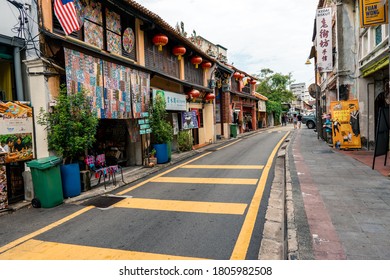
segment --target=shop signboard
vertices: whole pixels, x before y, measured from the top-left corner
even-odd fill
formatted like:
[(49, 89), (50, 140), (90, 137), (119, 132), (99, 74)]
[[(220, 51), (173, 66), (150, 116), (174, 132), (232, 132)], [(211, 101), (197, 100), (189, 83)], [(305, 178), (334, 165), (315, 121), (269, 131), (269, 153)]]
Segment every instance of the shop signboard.
[(345, 101), (332, 101), (331, 104), (332, 131), (332, 135), (333, 143), (334, 147), (342, 149), (352, 149), (361, 148), (361, 142), (359, 120), (359, 107), (358, 100), (349, 100)]
[(384, 0), (381, 1), (377, 0), (361, 0), (359, 1), (360, 11), (360, 22), (361, 28), (380, 25), (381, 24), (387, 24), (388, 22), (387, 11), (387, 5)]
[(318, 35), (317, 44), (317, 67), (320, 72), (329, 72), (333, 71), (332, 52), (333, 43), (332, 42), (332, 12), (331, 8), (323, 8), (317, 10), (316, 24), (317, 30), (317, 37)]
[(166, 91), (155, 89), (153, 89), (153, 97), (154, 99), (157, 94), (164, 96), (166, 103), (166, 110), (169, 111), (186, 111), (187, 102), (186, 100), (186, 96), (182, 94), (173, 93), (173, 92)]

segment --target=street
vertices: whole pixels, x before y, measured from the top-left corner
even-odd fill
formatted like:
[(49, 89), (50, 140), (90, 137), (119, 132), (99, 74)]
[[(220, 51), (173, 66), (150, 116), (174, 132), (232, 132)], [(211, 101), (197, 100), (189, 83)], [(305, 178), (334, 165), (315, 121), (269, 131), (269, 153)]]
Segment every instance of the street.
[(23, 209), (11, 215), (1, 217), (0, 222), (5, 231), (1, 233), (0, 246), (0, 259), (105, 259), (132, 259), (136, 260), (155, 259), (233, 259), (238, 260), (258, 258), (264, 219), (273, 175), (273, 161), (278, 148), (288, 134), (285, 128), (280, 128), (260, 132), (228, 142), (222, 146), (208, 149), (200, 155), (115, 191), (111, 196), (98, 197), (72, 204), (65, 204), (49, 209)]

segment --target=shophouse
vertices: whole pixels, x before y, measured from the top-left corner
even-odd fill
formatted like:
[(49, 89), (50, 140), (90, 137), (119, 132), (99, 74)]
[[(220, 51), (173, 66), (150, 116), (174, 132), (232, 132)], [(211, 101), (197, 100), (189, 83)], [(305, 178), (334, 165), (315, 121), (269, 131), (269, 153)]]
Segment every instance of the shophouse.
[[(328, 54), (332, 59), (332, 67), (329, 72), (319, 67), (317, 43), (321, 38), (322, 34), (318, 32), (320, 22), (315, 23), (313, 38), (313, 47), (308, 58), (315, 58), (314, 65), (317, 77), (317, 82), (320, 86), (318, 102), (320, 103), (320, 114), (330, 112), (331, 101), (340, 101), (357, 100), (359, 105), (359, 113), (360, 131), (362, 148), (373, 149), (377, 141), (376, 129), (378, 124), (380, 108), (388, 108), (390, 102), (388, 97), (389, 93), (389, 83), (388, 24), (384, 24), (379, 21), (363, 25), (364, 4), (368, 5), (370, 1), (348, 1), (336, 2), (319, 0), (318, 9), (331, 8), (331, 29), (332, 35), (329, 39), (332, 43), (332, 55)], [(379, 9), (375, 14), (385, 19), (388, 14), (388, 10), (380, 10), (380, 6), (384, 1), (372, 4)]]

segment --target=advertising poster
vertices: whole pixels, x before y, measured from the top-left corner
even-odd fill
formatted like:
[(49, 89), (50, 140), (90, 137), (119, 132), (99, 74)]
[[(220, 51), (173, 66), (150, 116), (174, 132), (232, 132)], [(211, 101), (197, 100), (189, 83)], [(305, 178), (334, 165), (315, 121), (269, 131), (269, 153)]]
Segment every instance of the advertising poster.
[(346, 149), (354, 149), (361, 148), (360, 128), (359, 123), (359, 109), (358, 100), (348, 100), (346, 101), (332, 101), (331, 104), (332, 131), (333, 144), (335, 148)]
[(33, 147), (33, 129), (32, 108), (27, 103), (15, 101), (13, 102), (0, 102), (0, 132), (1, 152), (6, 153), (5, 158), (5, 163), (30, 160), (34, 158)]
[(198, 121), (196, 113), (196, 111), (192, 111), (188, 112), (184, 112), (180, 115), (182, 115), (182, 127), (184, 130), (189, 129), (193, 129), (198, 128)]

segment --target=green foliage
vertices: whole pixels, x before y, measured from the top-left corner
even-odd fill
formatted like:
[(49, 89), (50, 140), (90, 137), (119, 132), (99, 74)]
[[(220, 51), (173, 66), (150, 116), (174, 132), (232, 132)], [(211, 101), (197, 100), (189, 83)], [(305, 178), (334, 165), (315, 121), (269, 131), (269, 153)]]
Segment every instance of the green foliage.
[[(288, 88), (292, 84), (293, 80), (291, 78), (291, 74), (285, 75), (279, 73), (275, 73), (269, 69), (262, 69), (259, 75), (255, 75), (259, 81), (256, 91), (267, 97), (269, 101), (273, 101), (279, 103), (280, 105), (284, 103), (289, 103), (296, 98), (294, 95)], [(279, 112), (279, 107), (277, 106), (272, 107), (278, 111), (269, 111), (272, 112)], [(267, 104), (267, 113), (268, 111), (268, 102)]]
[(178, 150), (181, 152), (188, 151), (192, 150), (193, 140), (192, 135), (190, 130), (182, 130), (184, 131), (180, 131), (178, 135)]
[(153, 144), (162, 144), (167, 143), (172, 141), (173, 137), (173, 129), (171, 124), (166, 120), (167, 116), (165, 100), (163, 96), (157, 94), (152, 107), (151, 108), (149, 114), (149, 122), (153, 137)]
[(72, 162), (85, 153), (87, 149), (92, 147), (92, 144), (96, 141), (95, 137), (98, 123), (98, 119), (93, 112), (89, 99), (86, 95), (84, 90), (77, 93), (68, 95), (65, 86), (61, 86), (60, 93), (56, 104), (51, 112), (45, 112), (42, 107), (38, 116), (38, 124), (45, 126), (48, 132), (48, 141), (49, 149), (55, 150), (59, 156), (63, 157), (64, 162)]
[(280, 73), (275, 73), (270, 69), (266, 68), (261, 70), (259, 75), (255, 75), (259, 81), (256, 91), (267, 97), (269, 99), (266, 102), (267, 113), (273, 113), (274, 115), (276, 124), (278, 124), (281, 115), (283, 110), (283, 104), (290, 103), (295, 99), (294, 94), (287, 88), (292, 84), (291, 73), (287, 75), (284, 75)]

